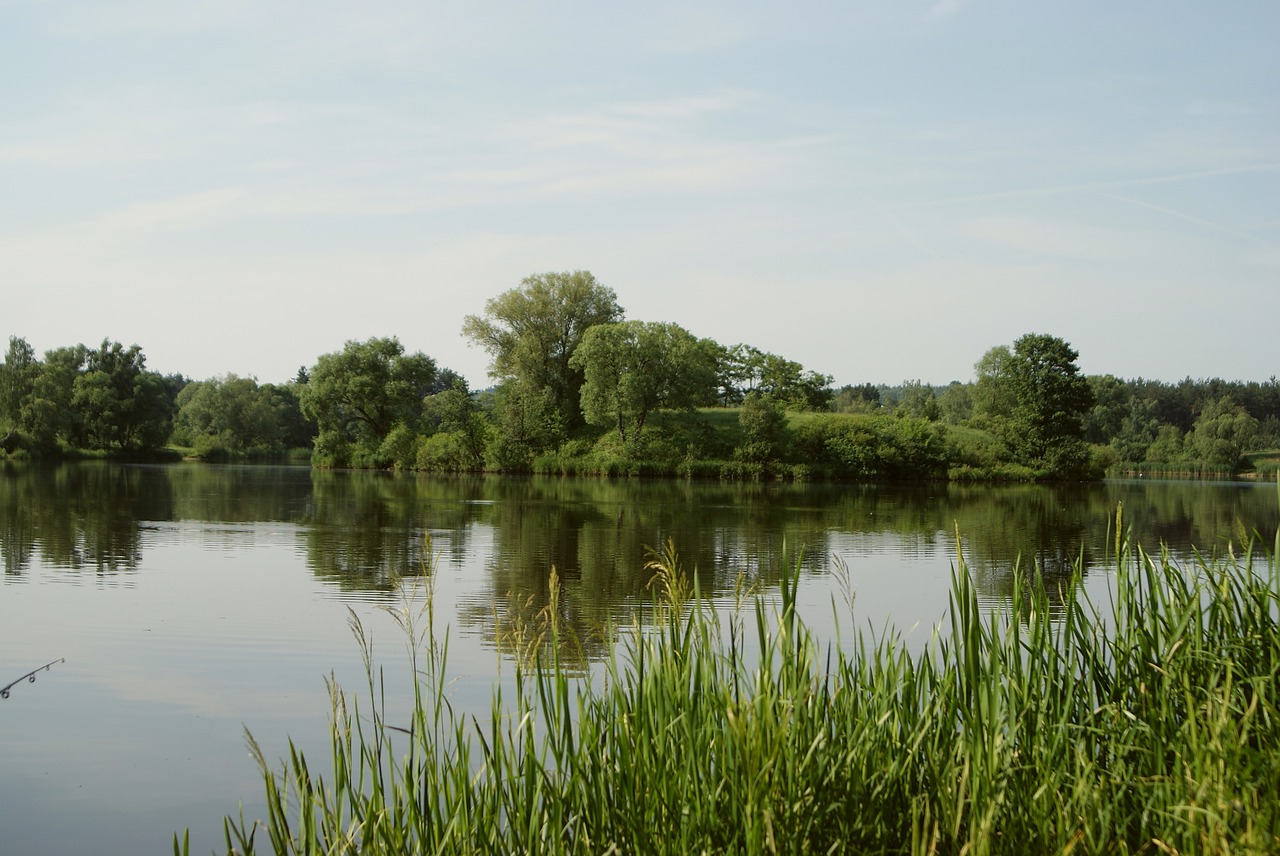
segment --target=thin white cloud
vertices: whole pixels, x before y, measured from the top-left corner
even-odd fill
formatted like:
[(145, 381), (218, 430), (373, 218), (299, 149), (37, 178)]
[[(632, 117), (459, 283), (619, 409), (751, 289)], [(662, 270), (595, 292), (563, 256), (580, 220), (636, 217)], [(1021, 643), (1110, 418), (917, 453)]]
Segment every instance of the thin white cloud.
[(1100, 192), (1116, 188), (1171, 183), (1198, 179), (1257, 173), (1280, 172), (1280, 162), (1267, 162), (1230, 167), (1183, 171), (1149, 176), (1058, 185), (1046, 185), (963, 196), (946, 197), (929, 200), (901, 203), (890, 207), (895, 210), (971, 204), (991, 201), (1033, 198), (1085, 192)]
[(1129, 197), (1100, 191), (1096, 191), (1098, 196), (1160, 213), (1211, 230), (1231, 235), (1255, 242), (1263, 246), (1274, 247), (1278, 245), (1248, 231), (1224, 225), (1163, 206), (1153, 204)]
[(72, 224), (11, 233), (0, 237), (0, 263), (16, 281), (40, 282), (61, 275), (74, 278), (74, 270), (84, 270), (86, 260), (125, 255), (140, 241), (153, 241), (177, 231), (188, 231), (226, 218), (245, 197), (243, 190), (232, 188), (210, 190), (171, 198), (133, 203)]
[(1133, 229), (1107, 228), (1087, 225), (1069, 220), (1042, 217), (1000, 215), (973, 218), (960, 224), (959, 231), (969, 238), (999, 247), (1066, 260), (1109, 261), (1115, 263), (1136, 258), (1158, 250), (1167, 244), (1167, 239), (1160, 235)]

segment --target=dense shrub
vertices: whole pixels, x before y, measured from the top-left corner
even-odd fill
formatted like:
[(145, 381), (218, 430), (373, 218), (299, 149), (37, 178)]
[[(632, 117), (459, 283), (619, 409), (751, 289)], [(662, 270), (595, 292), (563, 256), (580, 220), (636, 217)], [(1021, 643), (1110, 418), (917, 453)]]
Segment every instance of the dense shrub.
[(417, 448), (415, 465), (418, 470), (434, 472), (466, 472), (480, 469), (483, 464), (483, 460), (477, 463), (462, 432), (439, 432), (422, 439)]
[(945, 473), (947, 462), (946, 449), (941, 428), (923, 419), (857, 414), (828, 414), (806, 420), (796, 429), (791, 460), (798, 460), (820, 468), (832, 477), (864, 480), (926, 478), (939, 477)]
[(786, 439), (786, 414), (778, 402), (762, 398), (752, 391), (745, 399), (739, 412), (739, 425), (742, 435), (740, 443), (734, 451), (734, 458), (750, 462), (764, 462), (778, 459), (782, 453)]

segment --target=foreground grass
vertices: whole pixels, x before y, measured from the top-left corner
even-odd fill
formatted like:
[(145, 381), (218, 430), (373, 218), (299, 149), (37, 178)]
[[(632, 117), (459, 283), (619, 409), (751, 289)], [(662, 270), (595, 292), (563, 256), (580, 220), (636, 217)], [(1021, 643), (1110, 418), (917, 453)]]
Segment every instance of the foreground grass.
[(294, 748), (282, 770), (263, 768), (269, 815), (261, 822), (227, 819), (227, 852), (328, 853), (1118, 853), (1263, 853), (1280, 851), (1280, 717), (1275, 686), (1280, 669), (1278, 570), (1274, 552), (1249, 565), (1249, 553), (1181, 566), (1118, 540), (1113, 593), (1105, 605), (1074, 595), (1052, 612), (1042, 587), (1020, 587), (1004, 616), (984, 613), (961, 558), (946, 622), (923, 654), (912, 655), (894, 635), (860, 635), (838, 647), (821, 647), (795, 613), (795, 577), (782, 583), (780, 605), (757, 601), (745, 617), (716, 614), (689, 589), (673, 549), (654, 560), (662, 606), (652, 624), (620, 633), (616, 654), (596, 681), (575, 676), (557, 660), (559, 630), (551, 620), (545, 662), (519, 668), (514, 699), (496, 693), (488, 723), (452, 710), (445, 681), (446, 645), (425, 629), (402, 619), (417, 651), (414, 714), (408, 730), (387, 725), (374, 693), (358, 712), (335, 686), (331, 759), (323, 776)]

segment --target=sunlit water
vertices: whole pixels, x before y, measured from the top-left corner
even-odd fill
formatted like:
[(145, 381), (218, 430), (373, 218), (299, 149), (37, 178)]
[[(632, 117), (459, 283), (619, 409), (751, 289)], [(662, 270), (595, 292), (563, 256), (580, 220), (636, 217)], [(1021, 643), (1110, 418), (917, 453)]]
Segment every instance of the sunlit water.
[(997, 609), (1012, 589), (1016, 561), (1060, 580), (1075, 557), (1084, 556), (1090, 594), (1105, 593), (1117, 503), (1141, 543), (1224, 553), (1255, 529), (1269, 546), (1276, 536), (1277, 493), (1275, 485), (1130, 482), (1071, 488), (1003, 488), (750, 485), (509, 478), (434, 479), (362, 473), (313, 473), (305, 468), (82, 465), (51, 468), (9, 467), (0, 471), (0, 687), (48, 662), (62, 659), (0, 700), (0, 853), (114, 853), (167, 851), (173, 831), (191, 827), (193, 853), (220, 846), (222, 816), (239, 810), (257, 817), (262, 785), (242, 738), (247, 725), (271, 759), (284, 755), (290, 736), (323, 766), (327, 761), (328, 675), (353, 692), (365, 683), (359, 652), (348, 626), (353, 614), (370, 630), (394, 703), (408, 688), (404, 638), (383, 607), (423, 611), (424, 568), (433, 565), (434, 610), (441, 634), (448, 628), (451, 697), (458, 707), (485, 716), (495, 678), (509, 671), (498, 642), (547, 604), (549, 569), (562, 579), (561, 618), (581, 640), (588, 660), (606, 655), (601, 628), (629, 620), (648, 602), (646, 552), (672, 538), (705, 594), (726, 605), (743, 582), (771, 596), (783, 567), (801, 566), (799, 602), (804, 616), (821, 636), (894, 626), (909, 646), (921, 647), (946, 609), (959, 532), (983, 600)]

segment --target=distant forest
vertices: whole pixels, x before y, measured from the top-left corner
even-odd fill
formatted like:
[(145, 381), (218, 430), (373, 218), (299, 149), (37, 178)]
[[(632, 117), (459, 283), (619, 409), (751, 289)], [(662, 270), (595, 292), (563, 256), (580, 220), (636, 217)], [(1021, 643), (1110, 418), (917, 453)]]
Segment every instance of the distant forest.
[(407, 353), (395, 337), (353, 341), (301, 368), (289, 384), (264, 384), (232, 374), (201, 380), (149, 371), (141, 347), (111, 342), (55, 348), (38, 358), (25, 339), (12, 335), (0, 371), (0, 455), (12, 460), (100, 455), (120, 457), (186, 456), (207, 460), (292, 457), (320, 466), (459, 472), (520, 472), (737, 478), (950, 479), (996, 480), (1095, 479), (1105, 474), (1270, 475), (1280, 469), (1280, 383), (1189, 378), (1176, 383), (1081, 374), (1071, 344), (1048, 334), (1031, 333), (979, 355), (972, 382), (833, 385), (831, 377), (745, 343), (727, 345), (696, 336), (674, 323), (626, 320), (615, 294), (586, 271), (533, 275), (463, 320), (462, 334), (488, 353), (494, 385), (479, 391), (423, 353)]

